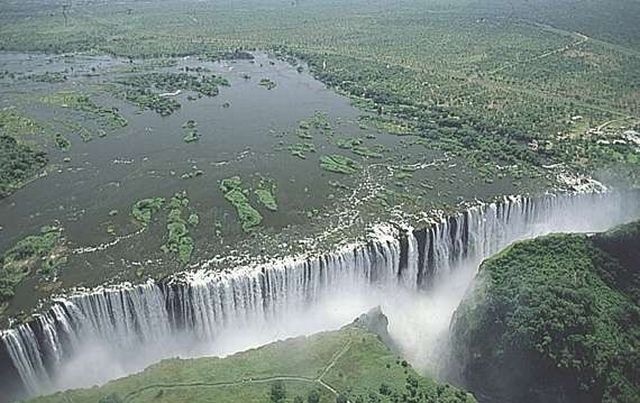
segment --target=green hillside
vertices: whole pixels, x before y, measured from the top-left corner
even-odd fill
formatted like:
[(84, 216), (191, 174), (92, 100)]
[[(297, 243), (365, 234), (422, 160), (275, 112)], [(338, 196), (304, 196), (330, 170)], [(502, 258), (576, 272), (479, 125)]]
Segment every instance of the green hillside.
[(452, 341), (454, 350), (452, 369), (470, 389), (502, 402), (627, 402), (640, 401), (640, 371), (637, 364), (640, 359), (640, 250), (640, 223), (636, 222), (595, 236), (575, 235), (554, 235), (519, 243), (483, 264), (474, 287), (459, 308), (454, 319)]
[[(386, 347), (381, 338), (365, 328), (366, 317), (362, 317), (352, 324), (340, 330), (286, 340), (223, 358), (175, 359), (166, 360), (150, 367), (141, 373), (110, 382), (102, 387), (70, 391), (36, 399), (33, 402), (260, 402), (456, 402), (476, 402), (472, 396), (456, 388), (421, 377), (404, 361), (400, 359)], [(386, 318), (381, 315), (377, 317), (386, 325)]]

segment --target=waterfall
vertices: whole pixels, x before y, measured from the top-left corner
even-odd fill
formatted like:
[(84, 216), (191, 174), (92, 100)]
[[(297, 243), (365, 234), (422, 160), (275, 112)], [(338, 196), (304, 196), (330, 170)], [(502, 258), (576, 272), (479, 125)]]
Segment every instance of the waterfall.
[[(223, 273), (201, 270), (155, 282), (98, 288), (56, 300), (50, 309), (29, 322), (3, 332), (0, 356), (8, 356), (12, 367), (22, 381), (25, 395), (31, 396), (71, 387), (88, 386), (78, 380), (78, 372), (92, 380), (87, 383), (102, 382), (138, 370), (162, 358), (228, 352), (253, 346), (250, 341), (237, 340), (240, 333), (263, 332), (266, 342), (276, 337), (293, 336), (298, 332), (290, 318), (297, 314), (310, 315), (309, 324), (317, 320), (309, 311), (337, 295), (348, 295), (359, 289), (375, 303), (375, 296), (386, 290), (405, 290), (427, 294), (438, 284), (469, 266), (474, 268), (467, 277), (469, 281), (481, 260), (494, 254), (512, 242), (553, 232), (583, 232), (598, 231), (640, 217), (640, 205), (637, 194), (591, 193), (568, 195), (547, 195), (535, 198), (507, 197), (497, 202), (478, 205), (419, 229), (411, 229), (388, 225), (377, 226), (367, 240), (348, 245), (326, 255), (292, 257), (257, 266), (231, 268)], [(211, 347), (228, 342), (234, 344), (226, 351)], [(0, 380), (0, 391), (11, 390), (6, 381)], [(101, 359), (110, 361), (109, 369), (102, 368)], [(280, 323), (283, 331), (277, 334), (274, 323)], [(338, 320), (351, 320), (351, 315)]]

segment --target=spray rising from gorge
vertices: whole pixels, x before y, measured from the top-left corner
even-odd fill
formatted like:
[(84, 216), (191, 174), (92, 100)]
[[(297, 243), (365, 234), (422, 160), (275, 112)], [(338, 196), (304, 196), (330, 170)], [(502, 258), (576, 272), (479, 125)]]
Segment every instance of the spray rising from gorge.
[(44, 315), (4, 333), (0, 356), (13, 370), (13, 377), (4, 377), (2, 389), (11, 390), (10, 384), (24, 384), (12, 393), (34, 395), (69, 388), (93, 385), (137, 371), (163, 358), (178, 356), (224, 355), (287, 337), (338, 328), (372, 307), (380, 305), (389, 319), (390, 333), (401, 353), (417, 367), (430, 372), (437, 371), (438, 352), (452, 316), (482, 260), (515, 241), (554, 232), (581, 232), (600, 231), (640, 216), (640, 203), (636, 194), (591, 193), (534, 198), (516, 197), (477, 206), (424, 229), (412, 230), (389, 226), (377, 227), (368, 241), (344, 247), (329, 255), (285, 259), (268, 265), (234, 269), (224, 274), (201, 271), (177, 278), (134, 286), (122, 286), (75, 294), (59, 300)]

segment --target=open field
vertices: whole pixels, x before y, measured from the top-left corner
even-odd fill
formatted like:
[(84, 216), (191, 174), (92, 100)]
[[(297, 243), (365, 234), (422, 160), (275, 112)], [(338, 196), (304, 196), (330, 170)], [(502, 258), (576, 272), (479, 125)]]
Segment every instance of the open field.
[[(378, 336), (358, 325), (350, 325), (341, 330), (285, 340), (223, 358), (204, 358), (189, 360), (172, 359), (161, 362), (138, 374), (111, 382), (99, 388), (70, 391), (32, 400), (35, 402), (135, 402), (139, 401), (170, 402), (182, 401), (197, 402), (296, 402), (300, 401), (321, 402), (349, 401), (354, 402), (376, 401), (381, 402), (416, 402), (429, 401), (470, 403), (476, 401), (472, 396), (456, 388), (421, 377), (404, 361), (389, 350)], [(281, 391), (274, 395), (274, 389)]]

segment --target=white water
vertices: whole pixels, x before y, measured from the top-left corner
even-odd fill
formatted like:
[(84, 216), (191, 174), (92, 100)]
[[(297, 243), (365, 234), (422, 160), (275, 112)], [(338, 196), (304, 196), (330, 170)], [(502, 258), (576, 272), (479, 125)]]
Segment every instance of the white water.
[(74, 387), (85, 387), (138, 371), (163, 358), (179, 356), (225, 355), (287, 337), (338, 328), (374, 306), (380, 305), (389, 319), (391, 335), (409, 361), (420, 369), (437, 371), (437, 348), (448, 327), (451, 317), (482, 260), (515, 241), (554, 232), (587, 232), (604, 230), (614, 225), (640, 217), (640, 202), (632, 197), (610, 194), (583, 194), (535, 199), (511, 198), (497, 204), (484, 205), (446, 220), (422, 232), (401, 231), (390, 227), (378, 227), (369, 243), (349, 246), (326, 256), (283, 260), (267, 266), (237, 268), (224, 275), (202, 271), (192, 274), (188, 279), (168, 285), (150, 282), (140, 286), (125, 286), (75, 295), (61, 301), (33, 323), (5, 332), (3, 340), (15, 367), (31, 395)]

